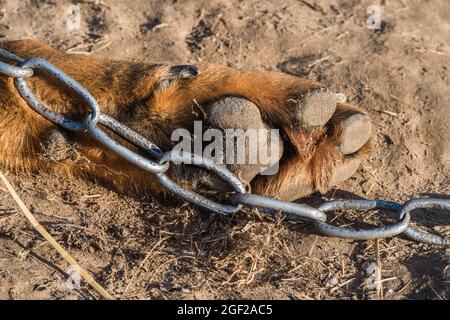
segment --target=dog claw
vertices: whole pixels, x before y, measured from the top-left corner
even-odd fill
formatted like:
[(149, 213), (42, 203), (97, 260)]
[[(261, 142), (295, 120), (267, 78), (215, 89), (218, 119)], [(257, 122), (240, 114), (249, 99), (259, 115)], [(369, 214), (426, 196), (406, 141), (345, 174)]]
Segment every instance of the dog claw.
[(178, 65), (174, 66), (169, 67), (169, 73), (175, 77), (173, 78), (180, 79), (193, 78), (199, 74), (199, 71), (197, 67), (192, 65)]
[(199, 70), (196, 66), (190, 65), (175, 65), (177, 66), (173, 66), (169, 67), (165, 75), (161, 77), (159, 84), (159, 90), (166, 90), (174, 80), (179, 79), (190, 79), (195, 77), (199, 74)]

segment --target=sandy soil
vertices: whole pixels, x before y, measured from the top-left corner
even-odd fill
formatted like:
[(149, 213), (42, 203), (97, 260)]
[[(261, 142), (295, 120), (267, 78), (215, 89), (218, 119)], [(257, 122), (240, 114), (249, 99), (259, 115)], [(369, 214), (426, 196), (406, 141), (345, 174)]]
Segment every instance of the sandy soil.
[[(345, 93), (351, 102), (359, 105), (371, 115), (375, 125), (374, 138), (377, 150), (352, 179), (326, 195), (315, 195), (306, 201), (315, 204), (330, 198), (382, 198), (401, 202), (413, 196), (437, 195), (449, 198), (450, 138), (450, 4), (445, 0), (425, 1), (296, 0), (278, 1), (202, 1), (122, 0), (112, 1), (0, 0), (0, 38), (37, 37), (65, 50), (113, 58), (194, 63), (205, 60), (241, 67), (265, 70), (277, 70), (319, 80), (335, 90)], [(367, 268), (375, 259), (374, 242), (341, 240), (316, 235), (310, 225), (276, 220), (248, 210), (228, 218), (200, 211), (193, 207), (156, 201), (149, 196), (139, 199), (124, 196), (99, 185), (45, 176), (27, 176), (6, 172), (8, 177), (36, 216), (55, 237), (112, 293), (124, 299), (232, 298), (319, 299), (373, 299), (378, 297), (367, 285)], [(96, 296), (85, 284), (80, 290), (67, 290), (67, 265), (24, 219), (5, 190), (0, 187), (0, 299), (90, 299)], [(385, 299), (448, 299), (450, 295), (449, 249), (418, 244), (401, 238), (380, 240), (383, 292)], [(427, 231), (450, 232), (449, 219), (444, 212), (422, 210), (414, 213), (413, 221)], [(393, 221), (386, 214), (339, 213), (334, 223), (360, 226), (361, 221), (372, 224), (385, 224)], [(381, 30), (367, 29), (367, 6), (378, 2), (382, 11)], [(77, 5), (81, 11), (81, 29), (69, 31), (66, 24), (69, 5)]]

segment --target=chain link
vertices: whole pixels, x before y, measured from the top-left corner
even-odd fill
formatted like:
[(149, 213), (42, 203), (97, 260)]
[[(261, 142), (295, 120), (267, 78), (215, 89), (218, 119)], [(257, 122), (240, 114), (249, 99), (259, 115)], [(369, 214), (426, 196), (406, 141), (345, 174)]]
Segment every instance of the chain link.
[[(392, 237), (404, 232), (408, 227), (410, 219), (409, 213), (404, 214), (398, 222), (389, 226), (369, 229), (370, 230), (356, 230), (333, 226), (325, 222), (315, 221), (314, 222), (319, 231), (326, 235), (349, 239), (364, 240)], [(399, 204), (394, 202), (379, 200), (337, 200), (325, 203), (319, 207), (319, 211), (327, 212), (337, 210), (347, 210), (351, 209), (360, 210), (370, 210), (379, 209), (400, 212), (402, 206)]]
[[(170, 161), (174, 163), (185, 163), (201, 167), (212, 172), (230, 185), (237, 193), (244, 193), (246, 192), (245, 188), (237, 177), (226, 168), (218, 165), (209, 159), (198, 156), (200, 155), (184, 152), (181, 154), (174, 152), (166, 152), (160, 161), (163, 163)], [(201, 207), (220, 214), (229, 215), (233, 214), (241, 210), (242, 206), (241, 204), (231, 205), (221, 205), (210, 200), (193, 191), (183, 188), (172, 180), (165, 174), (160, 174), (156, 176), (159, 182), (166, 188), (187, 201)]]
[[(1, 73), (10, 77), (17, 78), (24, 78), (31, 77), (33, 74), (33, 70), (30, 68), (26, 68), (14, 66), (1, 61), (0, 62), (0, 73)], [(25, 60), (17, 56), (2, 49), (0, 49), (0, 56), (6, 59), (14, 62), (20, 64), (25, 62)]]
[[(93, 121), (98, 121), (99, 113), (99, 107), (94, 97), (82, 86), (55, 66), (45, 60), (38, 58), (32, 58), (24, 62), (19, 66), (24, 69), (39, 69), (45, 71), (58, 80), (69, 89), (74, 92), (82, 98), (91, 110), (90, 118), (91, 117)], [(85, 127), (83, 123), (67, 118), (48, 109), (31, 91), (26, 83), (25, 79), (19, 77), (15, 79), (16, 87), (25, 101), (37, 112), (50, 121), (66, 129), (73, 131), (85, 131)]]
[[(412, 199), (408, 201), (404, 204), (402, 209), (400, 213), (400, 218), (401, 218), (410, 213), (412, 210), (422, 208), (436, 208), (449, 211), (450, 209), (450, 200), (446, 199), (427, 198), (423, 199)], [(437, 235), (413, 229), (412, 227), (408, 227), (404, 233), (405, 236), (413, 240), (420, 242), (429, 244), (438, 245), (450, 246), (450, 237)]]
[(309, 220), (326, 221), (327, 217), (325, 213), (317, 209), (304, 204), (293, 203), (259, 195), (246, 193), (238, 193), (232, 196), (233, 202), (238, 203), (261, 210), (261, 211), (273, 214), (279, 212), (284, 214), (288, 219), (295, 220)]
[[(87, 132), (100, 143), (126, 160), (140, 168), (154, 174), (160, 183), (170, 191), (189, 202), (213, 212), (225, 215), (231, 215), (239, 211), (244, 206), (256, 208), (269, 213), (283, 213), (288, 219), (312, 221), (319, 232), (325, 235), (348, 239), (361, 240), (377, 239), (403, 235), (413, 240), (428, 244), (450, 246), (450, 237), (433, 234), (417, 230), (410, 226), (410, 214), (414, 209), (429, 208), (435, 208), (450, 211), (450, 199), (427, 198), (410, 200), (403, 204), (381, 200), (338, 200), (327, 202), (316, 208), (303, 204), (289, 202), (246, 192), (245, 188), (240, 181), (232, 172), (208, 159), (189, 153), (164, 152), (157, 146), (133, 130), (109, 116), (101, 113), (97, 101), (83, 86), (47, 61), (39, 58), (33, 58), (25, 60), (0, 48), (0, 57), (13, 62), (17, 65), (10, 64), (0, 61), (0, 73), (13, 78), (17, 89), (25, 101), (38, 113), (48, 120), (68, 130)], [(90, 109), (90, 113), (86, 114), (84, 122), (75, 121), (48, 109), (30, 90), (25, 79), (33, 76), (35, 69), (46, 72), (79, 96)], [(219, 204), (193, 191), (184, 188), (169, 178), (166, 173), (169, 168), (169, 163), (176, 165), (183, 163), (198, 166), (213, 173), (230, 185), (235, 192), (230, 198), (231, 204)], [(347, 209), (360, 210), (384, 210), (396, 212), (398, 221), (388, 226), (361, 230), (339, 227), (327, 223), (327, 212)], [(145, 151), (155, 159), (154, 161), (138, 154), (109, 137), (103, 130), (99, 128), (98, 124), (105, 126), (129, 142)]]
[(113, 118), (100, 113), (97, 119), (93, 119), (91, 114), (88, 114), (85, 119), (85, 124), (88, 131), (92, 137), (109, 149), (140, 168), (155, 174), (164, 173), (169, 167), (169, 163), (157, 163), (139, 155), (126, 147), (123, 146), (116, 141), (110, 138), (104, 131), (99, 128), (96, 124), (101, 124), (110, 129), (120, 136), (136, 146), (140, 147), (152, 155), (159, 159), (163, 152), (155, 145), (131, 129), (120, 123)]

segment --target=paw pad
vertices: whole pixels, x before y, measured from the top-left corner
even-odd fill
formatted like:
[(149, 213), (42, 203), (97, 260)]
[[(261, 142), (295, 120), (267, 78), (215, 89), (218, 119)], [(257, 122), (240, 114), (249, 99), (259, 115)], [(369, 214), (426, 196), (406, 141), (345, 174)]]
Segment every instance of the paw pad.
[(307, 131), (323, 126), (329, 121), (336, 109), (337, 103), (335, 93), (329, 90), (323, 89), (317, 89), (306, 94), (301, 98), (296, 108), (295, 117), (301, 128)]
[(336, 147), (342, 154), (347, 155), (351, 154), (359, 150), (368, 140), (371, 134), (372, 125), (369, 117), (361, 113), (357, 113), (348, 117), (341, 122), (341, 128), (340, 139), (341, 143)]

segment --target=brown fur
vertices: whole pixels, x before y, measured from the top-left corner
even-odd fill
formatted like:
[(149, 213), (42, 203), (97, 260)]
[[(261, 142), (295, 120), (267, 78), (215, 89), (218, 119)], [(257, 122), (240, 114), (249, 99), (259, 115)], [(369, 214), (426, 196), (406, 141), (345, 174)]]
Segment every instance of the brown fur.
[[(165, 151), (171, 148), (170, 136), (173, 130), (179, 128), (190, 128), (197, 117), (196, 105), (201, 104), (227, 96), (240, 96), (252, 101), (259, 107), (264, 118), (270, 124), (283, 130), (293, 151), (283, 157), (279, 174), (275, 176), (257, 178), (252, 187), (260, 193), (271, 194), (285, 185), (299, 181), (306, 184), (312, 184), (314, 189), (325, 191), (333, 167), (344, 158), (335, 150), (340, 112), (332, 122), (334, 128), (329, 134), (322, 130), (306, 135), (293, 126), (291, 112), (296, 100), (307, 91), (321, 86), (315, 82), (276, 72), (245, 71), (208, 63), (199, 64), (200, 75), (189, 79), (175, 79), (162, 89), (159, 85), (163, 80), (171, 79), (168, 64), (114, 61), (64, 53), (34, 40), (2, 41), (0, 47), (23, 58), (40, 57), (49, 61), (71, 76), (89, 90), (97, 100), (103, 112), (116, 118), (158, 145)], [(122, 191), (131, 189), (141, 192), (161, 192), (161, 188), (152, 174), (145, 173), (100, 146), (86, 134), (66, 133), (77, 152), (77, 156), (55, 161), (41, 159), (42, 145), (57, 127), (37, 114), (24, 102), (15, 88), (12, 78), (0, 75), (0, 163), (10, 169), (31, 172), (40, 171), (59, 173), (77, 177), (88, 177), (108, 182)], [(79, 99), (49, 76), (38, 72), (26, 81), (32, 90), (50, 109), (80, 121), (88, 110)], [(355, 109), (346, 105), (341, 105), (337, 108), (348, 112)], [(366, 148), (355, 156), (362, 157), (369, 153)]]

